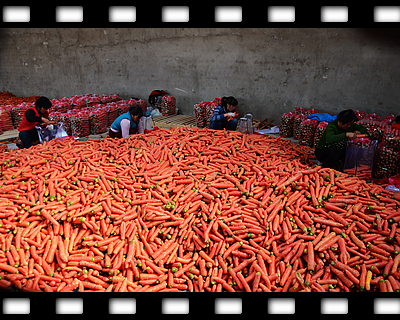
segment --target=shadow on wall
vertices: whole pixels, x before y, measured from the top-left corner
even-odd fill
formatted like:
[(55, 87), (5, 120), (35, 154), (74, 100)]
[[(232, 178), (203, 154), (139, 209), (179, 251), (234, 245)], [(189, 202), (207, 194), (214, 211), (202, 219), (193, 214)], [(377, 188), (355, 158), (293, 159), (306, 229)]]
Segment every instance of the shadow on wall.
[(383, 45), (392, 46), (400, 46), (400, 28), (359, 28), (358, 31), (363, 34), (364, 37), (367, 37), (373, 40), (378, 42)]

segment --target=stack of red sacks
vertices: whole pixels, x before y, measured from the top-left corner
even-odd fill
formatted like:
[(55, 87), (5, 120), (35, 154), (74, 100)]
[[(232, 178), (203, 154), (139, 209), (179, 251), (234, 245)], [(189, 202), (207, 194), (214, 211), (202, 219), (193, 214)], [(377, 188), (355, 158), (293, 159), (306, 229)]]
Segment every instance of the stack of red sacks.
[(6, 131), (13, 130), (13, 126), (10, 112), (9, 108), (5, 107), (0, 107), (0, 130), (2, 131)]
[(66, 114), (69, 119), (70, 126), (71, 130), (71, 135), (74, 136), (84, 137), (89, 135), (90, 133), (89, 120), (89, 112), (86, 110), (80, 110), (74, 109), (76, 110), (71, 110)]
[(106, 104), (104, 108), (107, 114), (107, 126), (111, 126), (111, 125), (118, 116), (117, 103), (115, 102), (110, 103)]
[[(215, 108), (217, 106), (221, 103), (221, 98), (216, 98), (209, 102), (205, 101), (200, 102), (194, 105), (194, 114), (196, 119), (197, 125), (197, 127), (202, 128), (208, 128)], [(235, 111), (237, 112), (237, 108)]]
[(314, 119), (304, 119), (306, 120), (302, 121), (299, 127), (299, 144), (301, 145), (305, 145), (311, 147), (313, 147), (314, 143), (314, 137), (317, 125), (318, 125), (318, 121)]
[(325, 121), (321, 121), (317, 126), (314, 135), (314, 146), (315, 148), (318, 144), (320, 139), (321, 139), (322, 135), (326, 128), (328, 124), (329, 123)]
[(90, 134), (96, 134), (103, 133), (107, 131), (107, 126), (108, 122), (107, 113), (105, 109), (104, 110), (104, 105), (98, 104), (90, 108), (89, 118), (89, 122)]
[(161, 110), (162, 115), (172, 115), (176, 114), (176, 101), (175, 97), (169, 95), (165, 95), (160, 99), (162, 99), (162, 103)]
[(383, 139), (379, 144), (375, 155), (374, 162), (374, 172), (376, 177), (384, 176), (389, 177), (397, 173), (400, 173), (400, 130), (387, 126), (383, 133)]
[(11, 112), (11, 116), (13, 125), (15, 129), (17, 129), (27, 109), (35, 105), (33, 104), (35, 103), (22, 103), (12, 107)]

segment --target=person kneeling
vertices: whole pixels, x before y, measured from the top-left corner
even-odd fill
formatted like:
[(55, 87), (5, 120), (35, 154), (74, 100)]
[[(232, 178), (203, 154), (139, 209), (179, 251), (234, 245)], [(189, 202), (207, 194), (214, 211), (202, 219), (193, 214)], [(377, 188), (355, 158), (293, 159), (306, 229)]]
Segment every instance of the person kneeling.
[(338, 114), (337, 119), (329, 123), (322, 135), (320, 140), (315, 150), (315, 155), (318, 161), (322, 162), (322, 167), (335, 169), (342, 172), (345, 159), (347, 140), (352, 140), (357, 138), (357, 134), (366, 134), (366, 128), (353, 122), (358, 120), (356, 114), (350, 109), (343, 111)]
[(223, 130), (223, 129), (235, 131), (237, 127), (238, 121), (234, 112), (234, 111), (238, 106), (238, 101), (234, 97), (230, 96), (231, 97), (223, 97), (221, 100), (221, 104), (217, 106), (214, 110), (213, 115), (210, 122), (210, 129)]
[(112, 138), (128, 138), (130, 134), (143, 133), (144, 131), (142, 127), (140, 119), (143, 115), (143, 109), (139, 106), (133, 106), (135, 107), (130, 107), (128, 112), (122, 114), (118, 117), (115, 120), (111, 125), (109, 131), (109, 136)]
[(49, 110), (52, 106), (51, 101), (46, 97), (41, 96), (35, 103), (35, 106), (27, 109), (23, 117), (18, 129), (19, 133), (19, 137), (24, 148), (30, 148), (31, 146), (39, 143), (39, 138), (37, 130), (35, 127), (43, 123), (47, 125), (52, 123), (49, 119)]

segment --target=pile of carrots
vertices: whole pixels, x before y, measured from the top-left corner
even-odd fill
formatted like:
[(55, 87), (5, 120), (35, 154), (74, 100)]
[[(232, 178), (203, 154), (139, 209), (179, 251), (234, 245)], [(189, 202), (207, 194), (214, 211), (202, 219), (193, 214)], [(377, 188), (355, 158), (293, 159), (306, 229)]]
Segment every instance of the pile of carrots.
[(80, 141), (69, 138), (63, 141), (55, 140), (24, 150), (9, 150), (0, 154), (0, 289), (16, 288), (23, 291), (110, 291), (117, 292), (230, 291), (276, 292), (317, 291), (343, 292), (354, 291), (400, 291), (400, 234), (398, 226), (400, 218), (399, 199), (382, 187), (336, 171), (313, 165), (309, 148), (295, 145), (283, 138), (181, 127), (166, 130), (162, 129), (124, 139), (111, 139)]
[(3, 92), (0, 92), (0, 107), (8, 105), (15, 105), (19, 104), (23, 102), (35, 102), (39, 97), (39, 96), (19, 97), (15, 96), (14, 94), (7, 91)]

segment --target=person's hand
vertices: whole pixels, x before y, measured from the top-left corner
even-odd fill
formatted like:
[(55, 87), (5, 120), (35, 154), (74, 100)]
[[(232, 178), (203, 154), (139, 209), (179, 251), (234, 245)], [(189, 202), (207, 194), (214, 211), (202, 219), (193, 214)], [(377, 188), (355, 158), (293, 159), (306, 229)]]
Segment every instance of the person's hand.
[(41, 120), (47, 125), (53, 124), (52, 123), (49, 119), (42, 117)]
[(353, 140), (353, 139), (357, 138), (357, 134), (352, 132), (348, 132), (347, 131), (346, 136), (349, 140)]
[(231, 118), (235, 117), (235, 113), (231, 112), (230, 112), (226, 114), (229, 115), (227, 116)]
[(357, 135), (362, 133), (361, 132), (357, 130), (353, 132)]

